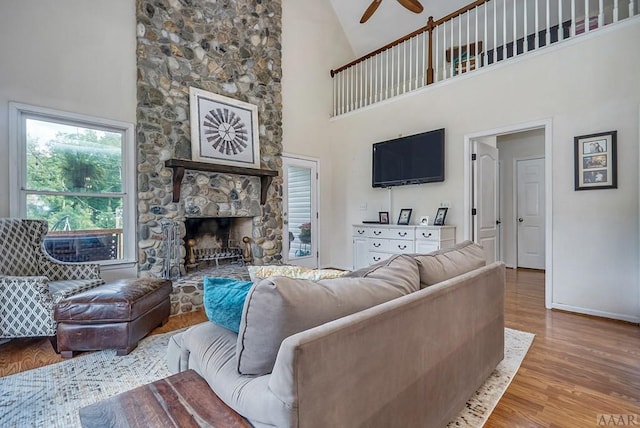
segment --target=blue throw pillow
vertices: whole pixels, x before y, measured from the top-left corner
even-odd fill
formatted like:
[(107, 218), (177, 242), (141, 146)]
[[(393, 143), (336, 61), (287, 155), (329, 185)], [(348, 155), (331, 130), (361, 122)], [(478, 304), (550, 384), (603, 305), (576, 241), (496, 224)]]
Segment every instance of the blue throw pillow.
[(210, 321), (238, 333), (240, 324), (243, 307), (247, 294), (253, 283), (250, 281), (237, 280), (232, 278), (216, 277), (204, 277), (204, 305), (206, 314)]

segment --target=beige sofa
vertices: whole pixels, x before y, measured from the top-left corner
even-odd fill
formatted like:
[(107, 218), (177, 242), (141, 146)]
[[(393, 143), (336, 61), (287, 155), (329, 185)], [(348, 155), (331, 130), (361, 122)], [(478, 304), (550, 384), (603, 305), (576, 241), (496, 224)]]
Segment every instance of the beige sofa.
[[(169, 368), (174, 372), (193, 369), (205, 379), (218, 396), (257, 427), (443, 427), (458, 414), (467, 400), (483, 383), (504, 356), (504, 265), (498, 262), (485, 267), (481, 246), (466, 242), (451, 249), (425, 255), (397, 256), (375, 266), (351, 273), (347, 277), (312, 282), (281, 277), (268, 278), (253, 285), (244, 306), (239, 334), (210, 322), (200, 324), (172, 337), (168, 352)], [(321, 313), (327, 313), (327, 321), (322, 320)]]

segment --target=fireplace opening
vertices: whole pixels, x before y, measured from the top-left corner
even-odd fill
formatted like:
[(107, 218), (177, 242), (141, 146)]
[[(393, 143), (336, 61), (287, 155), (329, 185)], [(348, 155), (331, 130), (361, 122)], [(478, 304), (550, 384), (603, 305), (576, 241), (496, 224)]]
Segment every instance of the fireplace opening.
[(207, 268), (214, 266), (218, 267), (222, 264), (236, 263), (242, 265), (251, 262), (251, 254), (250, 239), (252, 228), (252, 217), (195, 217), (185, 219), (185, 227), (186, 231), (184, 240), (186, 252), (184, 264), (187, 270), (195, 270)]

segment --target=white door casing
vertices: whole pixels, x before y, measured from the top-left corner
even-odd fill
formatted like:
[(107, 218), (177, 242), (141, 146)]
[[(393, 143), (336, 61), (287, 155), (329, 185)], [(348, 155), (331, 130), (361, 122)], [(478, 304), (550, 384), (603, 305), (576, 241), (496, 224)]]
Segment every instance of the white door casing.
[(517, 266), (526, 268), (539, 269), (545, 269), (545, 177), (544, 158), (537, 159), (516, 160), (517, 192), (517, 211), (517, 219)]
[(553, 182), (552, 178), (553, 164), (553, 122), (552, 118), (547, 118), (528, 122), (514, 124), (467, 134), (464, 137), (464, 212), (463, 235), (464, 239), (473, 239), (473, 218), (471, 209), (473, 205), (473, 179), (471, 155), (473, 148), (473, 141), (480, 138), (503, 135), (540, 128), (544, 129), (545, 137), (545, 264), (545, 308), (550, 309), (556, 307), (562, 308), (562, 305), (554, 301), (553, 248)]
[(318, 162), (314, 159), (283, 155), (283, 238), (282, 252), (284, 263), (314, 268), (318, 267), (319, 249), (318, 178)]
[(474, 241), (483, 246), (488, 264), (499, 259), (498, 224), (499, 201), (498, 182), (498, 149), (477, 141), (473, 141), (473, 153), (475, 157), (473, 164), (473, 197), (475, 212), (473, 220)]

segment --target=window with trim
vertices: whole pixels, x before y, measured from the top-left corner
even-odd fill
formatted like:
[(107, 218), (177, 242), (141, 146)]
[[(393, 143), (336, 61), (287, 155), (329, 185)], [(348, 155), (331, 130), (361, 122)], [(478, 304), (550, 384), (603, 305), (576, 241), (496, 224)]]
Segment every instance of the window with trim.
[(133, 259), (134, 247), (133, 188), (134, 171), (127, 171), (133, 157), (133, 125), (98, 118), (12, 103), (11, 108), (12, 187), (11, 208), (13, 217), (47, 220), (50, 229), (45, 239), (45, 248), (52, 257), (65, 262), (120, 262)]

